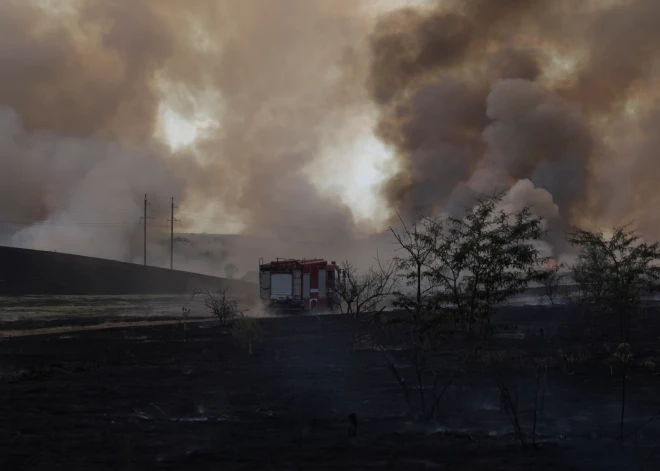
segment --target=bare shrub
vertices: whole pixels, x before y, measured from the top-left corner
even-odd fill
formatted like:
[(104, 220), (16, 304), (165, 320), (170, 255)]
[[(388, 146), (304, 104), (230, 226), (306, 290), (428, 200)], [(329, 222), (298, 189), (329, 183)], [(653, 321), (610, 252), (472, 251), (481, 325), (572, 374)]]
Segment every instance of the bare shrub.
[(497, 382), (500, 393), (500, 405), (502, 409), (508, 416), (513, 427), (515, 436), (522, 446), (526, 446), (526, 439), (519, 420), (519, 400), (517, 391), (511, 388), (502, 378), (498, 377)]
[[(533, 419), (532, 434), (532, 447), (537, 445), (536, 441), (537, 419), (543, 415), (547, 383), (547, 372), (548, 368), (547, 363), (547, 358), (543, 358), (541, 362), (537, 363), (536, 368), (536, 384)], [(543, 379), (541, 379), (541, 371), (544, 370)]]
[(230, 294), (229, 288), (224, 288), (213, 292), (209, 290), (195, 292), (194, 295), (202, 295), (204, 299), (204, 304), (219, 320), (222, 326), (229, 326), (236, 317), (243, 312), (239, 309), (238, 301)]
[(183, 342), (186, 343), (187, 339), (187, 321), (191, 310), (185, 307), (182, 307), (181, 312), (182, 310), (182, 317), (183, 337)]
[(442, 399), (456, 378), (462, 373), (471, 351), (460, 352), (455, 350), (457, 362), (447, 371), (443, 372), (438, 369), (446, 358), (440, 346), (446, 333), (424, 315), (419, 321), (418, 326), (414, 328), (411, 317), (403, 317), (399, 314), (391, 316), (375, 316), (370, 322), (381, 330), (368, 340), (378, 345), (388, 367), (401, 389), (410, 415), (419, 419), (431, 421), (437, 419), (441, 411)]
[(553, 307), (555, 306), (555, 301), (562, 283), (567, 275), (565, 264), (557, 264), (547, 267), (542, 273), (542, 278), (544, 291), (544, 295), (550, 302)]
[(621, 382), (622, 386), (621, 391), (621, 405), (620, 428), (620, 439), (622, 443), (624, 440), (624, 425), (625, 411), (626, 389), (626, 378), (629, 367), (633, 360), (634, 356), (630, 349), (630, 345), (626, 343), (621, 343), (617, 349), (613, 356), (621, 365)]
[(401, 254), (395, 258), (397, 269), (409, 290), (400, 289), (394, 292), (396, 299), (394, 305), (407, 311), (411, 316), (412, 326), (417, 327), (421, 321), (422, 314), (430, 309), (429, 302), (438, 286), (429, 272), (437, 261), (434, 251), (430, 220), (424, 220), (419, 226), (415, 223), (410, 229), (400, 217), (401, 225), (401, 230), (390, 229), (399, 247)]
[[(461, 369), (456, 371), (443, 381), (443, 377), (433, 367), (438, 345), (443, 336), (441, 325), (443, 320), (433, 315), (431, 304), (437, 288), (437, 284), (431, 274), (431, 269), (437, 262), (430, 233), (431, 221), (426, 219), (409, 228), (400, 217), (401, 226), (399, 230), (390, 228), (399, 247), (400, 255), (395, 258), (397, 270), (405, 285), (394, 292), (395, 299), (394, 306), (404, 309), (408, 316), (401, 319), (383, 319), (379, 316), (373, 319), (374, 324), (388, 332), (388, 337), (392, 340), (392, 327), (397, 326), (408, 331), (411, 344), (409, 360), (413, 367), (414, 377), (410, 386), (392, 358), (381, 348), (384, 358), (402, 390), (409, 411), (412, 415), (416, 409), (420, 418), (431, 420), (437, 416), (441, 399)], [(418, 389), (419, 407), (415, 406), (411, 389)]]
[(232, 336), (237, 343), (243, 347), (247, 348), (249, 354), (253, 354), (253, 344), (261, 340), (263, 333), (263, 329), (259, 319), (250, 317), (242, 313), (235, 318), (231, 332)]
[(396, 264), (392, 261), (384, 264), (377, 258), (377, 266), (369, 268), (367, 272), (360, 275), (354, 265), (347, 261), (342, 262), (341, 267), (342, 279), (339, 285), (338, 293), (342, 312), (353, 315), (356, 319), (363, 312), (374, 311), (384, 298), (392, 292), (396, 282)]

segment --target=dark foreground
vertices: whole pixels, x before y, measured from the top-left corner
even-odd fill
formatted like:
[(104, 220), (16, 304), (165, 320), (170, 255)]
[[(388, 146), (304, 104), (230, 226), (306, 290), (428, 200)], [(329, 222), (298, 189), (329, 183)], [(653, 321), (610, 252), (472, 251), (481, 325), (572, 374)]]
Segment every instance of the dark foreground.
[[(540, 345), (558, 361), (550, 362), (544, 406), (537, 425), (539, 449), (521, 448), (513, 436), (510, 421), (500, 407), (498, 385), (488, 368), (469, 367), (452, 382), (443, 398), (439, 420), (433, 424), (408, 419), (401, 390), (379, 351), (356, 342), (353, 320), (338, 316), (273, 318), (262, 320), (266, 335), (252, 355), (236, 344), (226, 330), (211, 321), (194, 323), (188, 326), (188, 341), (183, 343), (181, 325), (138, 326), (0, 339), (0, 470), (91, 469), (141, 470), (312, 469), (567, 470), (625, 470), (660, 469), (660, 418), (642, 427), (660, 407), (658, 370), (649, 363), (660, 346), (656, 321), (646, 321), (640, 346), (648, 366), (639, 366), (629, 373), (625, 428), (630, 435), (622, 446), (617, 439), (620, 413), (620, 379), (602, 360), (589, 357), (575, 326), (565, 324), (576, 316), (561, 309), (510, 308), (504, 317), (518, 327), (512, 334), (499, 336), (497, 348), (517, 363), (506, 371), (511, 385), (519, 392), (520, 419), (527, 434), (531, 433), (536, 378), (535, 367), (526, 368), (527, 359), (539, 354)], [(358, 414), (357, 437), (349, 437), (349, 413)], [(457, 354), (449, 346), (443, 354), (449, 371)], [(406, 368), (405, 353), (392, 352), (403, 372)], [(34, 324), (13, 323), (10, 329), (33, 328)], [(78, 318), (65, 324), (85, 323)]]

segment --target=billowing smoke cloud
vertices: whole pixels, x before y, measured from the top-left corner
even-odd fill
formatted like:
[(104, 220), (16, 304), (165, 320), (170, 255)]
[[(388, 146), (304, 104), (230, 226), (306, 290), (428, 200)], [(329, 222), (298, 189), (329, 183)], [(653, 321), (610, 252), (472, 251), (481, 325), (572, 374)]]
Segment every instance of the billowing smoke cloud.
[[(368, 102), (363, 84), (368, 62), (360, 49), (369, 29), (366, 8), (352, 0), (286, 0), (275, 2), (249, 1), (107, 0), (47, 2), (8, 0), (0, 5), (0, 171), (0, 238), (4, 243), (137, 261), (142, 257), (141, 221), (143, 193), (150, 194), (150, 253), (165, 259), (170, 252), (155, 237), (167, 231), (170, 196), (190, 215), (203, 210), (206, 217), (241, 219), (249, 232), (298, 240), (312, 239), (334, 241), (357, 233), (351, 210), (335, 195), (324, 196), (312, 185), (306, 171), (323, 148), (327, 148)], [(193, 147), (174, 152), (154, 138), (163, 103), (186, 120), (203, 114), (217, 123), (197, 137)], [(214, 251), (226, 256), (226, 247), (200, 250), (199, 257), (212, 258)], [(183, 224), (200, 222), (182, 215)]]
[[(637, 218), (643, 229), (660, 235), (658, 222), (650, 215), (658, 197), (657, 126), (659, 119), (657, 90), (660, 2), (651, 0), (533, 0), (437, 0), (384, 13), (367, 0), (188, 0), (61, 0), (7, 0), (0, 3), (0, 218), (0, 239), (5, 243), (139, 261), (141, 256), (141, 217), (144, 193), (150, 194), (150, 253), (167, 264), (168, 199), (173, 196), (180, 207), (183, 233), (197, 220), (189, 214), (243, 221), (247, 233), (281, 238), (275, 256), (342, 256), (343, 241), (374, 230), (358, 223), (338, 194), (321, 194), (309, 177), (318, 159), (352, 132), (354, 122), (376, 109), (380, 116), (374, 133), (395, 151), (398, 171), (382, 187), (383, 200), (407, 220), (436, 213), (461, 211), (481, 194), (510, 188), (507, 205), (531, 204), (558, 236), (571, 223), (596, 226)], [(156, 138), (164, 108), (189, 121), (201, 118), (208, 123), (191, 146), (173, 151)], [(179, 255), (198, 270), (200, 258), (217, 267), (231, 259), (232, 244), (182, 242)]]
[(557, 240), (571, 223), (595, 227), (619, 223), (635, 216), (643, 228), (655, 227), (653, 235), (660, 235), (650, 211), (660, 194), (655, 184), (660, 168), (650, 149), (657, 148), (657, 86), (660, 32), (653, 23), (660, 13), (658, 0), (621, 0), (585, 2), (468, 0), (450, 1), (394, 11), (382, 17), (370, 38), (372, 55), (368, 87), (381, 112), (378, 135), (397, 149), (400, 171), (382, 188), (385, 199), (409, 219), (443, 211), (460, 212), (481, 194), (512, 188), (507, 199), (530, 205), (548, 219)]

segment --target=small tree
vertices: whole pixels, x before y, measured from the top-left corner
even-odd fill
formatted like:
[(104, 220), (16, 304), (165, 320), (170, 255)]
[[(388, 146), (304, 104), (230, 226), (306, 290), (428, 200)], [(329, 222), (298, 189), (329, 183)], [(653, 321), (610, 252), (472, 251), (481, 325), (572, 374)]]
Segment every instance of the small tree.
[(619, 319), (620, 343), (628, 343), (630, 331), (630, 320), (632, 312), (641, 302), (641, 296), (645, 293), (656, 291), (660, 288), (660, 247), (658, 243), (648, 244), (642, 241), (641, 237), (627, 226), (613, 228), (612, 236), (608, 238), (601, 232), (593, 232), (576, 228), (569, 234), (568, 239), (571, 244), (579, 249), (578, 260), (572, 271), (575, 281), (578, 285), (585, 301), (594, 305), (603, 312), (611, 312)]
[[(409, 316), (403, 322), (409, 324), (412, 343), (412, 356), (411, 360), (415, 375), (416, 387), (418, 389), (422, 416), (429, 419), (434, 417), (437, 412), (440, 399), (453, 379), (453, 374), (446, 386), (442, 387), (441, 376), (428, 366), (438, 340), (438, 332), (429, 313), (433, 297), (437, 288), (437, 282), (430, 274), (436, 263), (437, 259), (434, 249), (434, 240), (429, 219), (424, 219), (409, 228), (400, 217), (401, 229), (389, 228), (398, 244), (399, 255), (394, 259), (400, 278), (405, 281), (405, 288), (396, 290), (394, 306), (404, 309)], [(394, 362), (383, 351), (390, 367), (403, 391), (408, 407), (412, 410), (411, 396), (407, 382), (397, 369)], [(425, 391), (429, 382), (433, 383), (430, 401)]]
[[(432, 360), (445, 331), (444, 324), (447, 318), (453, 318), (471, 332), (476, 325), (481, 327), (480, 333), (486, 334), (497, 305), (517, 293), (524, 291), (530, 282), (540, 279), (540, 270), (545, 261), (534, 242), (540, 240), (544, 234), (541, 219), (534, 216), (528, 207), (516, 212), (506, 212), (499, 209), (503, 194), (480, 200), (474, 209), (467, 212), (463, 218), (427, 219), (409, 229), (402, 221), (403, 230), (391, 230), (399, 246), (401, 254), (395, 259), (410, 292), (398, 291), (396, 305), (405, 309), (411, 315), (408, 319), (411, 329), (412, 347), (412, 365), (423, 414), (430, 419), (437, 413), (440, 399), (461, 369), (455, 372), (445, 382), (433, 368)], [(404, 392), (405, 397), (410, 407), (411, 397), (407, 383), (390, 358), (388, 362)], [(464, 362), (469, 358), (466, 351)]]
[(626, 373), (632, 357), (629, 341), (632, 311), (641, 304), (641, 298), (643, 294), (656, 291), (660, 288), (660, 247), (659, 243), (647, 244), (627, 225), (613, 228), (611, 237), (606, 237), (603, 232), (593, 232), (575, 228), (568, 237), (569, 242), (580, 249), (577, 262), (573, 270), (574, 276), (586, 303), (594, 305), (599, 312), (612, 313), (618, 318), (620, 344), (614, 357), (621, 362), (622, 370), (621, 382), (622, 386), (620, 432), (622, 442), (623, 436), (626, 389)]
[(232, 328), (232, 335), (236, 342), (240, 345), (247, 348), (250, 355), (253, 353), (253, 344), (259, 341), (264, 333), (259, 319), (250, 317), (241, 313), (236, 318)]
[(553, 307), (561, 285), (567, 274), (563, 271), (566, 267), (565, 264), (555, 264), (549, 266), (543, 271), (542, 276), (544, 296), (547, 297)]
[(434, 235), (428, 220), (423, 220), (420, 228), (416, 223), (410, 229), (400, 217), (402, 229), (389, 228), (399, 246), (400, 255), (395, 258), (396, 267), (409, 290), (398, 290), (393, 294), (397, 297), (394, 305), (407, 311), (412, 316), (412, 324), (415, 328), (419, 327), (422, 315), (429, 308), (429, 300), (437, 287), (429, 273), (429, 269), (435, 267), (436, 257), (434, 250)]
[(396, 282), (396, 265), (393, 261), (383, 265), (377, 257), (377, 266), (369, 268), (365, 274), (360, 275), (352, 264), (346, 261), (342, 262), (341, 267), (342, 279), (339, 284), (338, 294), (342, 311), (357, 318), (361, 313), (375, 310), (380, 302), (391, 293)]
[(548, 259), (543, 257), (534, 242), (541, 240), (545, 234), (541, 219), (533, 215), (528, 206), (516, 212), (507, 212), (499, 208), (504, 195), (500, 194), (479, 200), (474, 209), (461, 218), (450, 217), (445, 220), (432, 220), (427, 243), (431, 246), (438, 263), (434, 266), (429, 267), (430, 275), (441, 288), (435, 296), (437, 308), (451, 314), (471, 333), (478, 326), (480, 335), (487, 335), (496, 306), (514, 295), (525, 291), (529, 284), (542, 278), (542, 266)]
[(193, 295), (202, 295), (204, 298), (204, 305), (219, 319), (222, 326), (228, 326), (241, 312), (239, 308), (238, 302), (230, 293), (228, 288), (224, 288), (214, 292), (208, 290), (196, 292)]
[[(596, 245), (590, 243), (580, 248), (580, 254), (577, 261), (570, 269), (571, 276), (578, 287), (579, 293), (578, 301), (584, 304), (590, 304), (597, 308), (604, 305), (607, 288), (607, 281), (606, 268), (608, 263), (608, 259), (606, 251)], [(575, 245), (581, 245), (577, 241)]]

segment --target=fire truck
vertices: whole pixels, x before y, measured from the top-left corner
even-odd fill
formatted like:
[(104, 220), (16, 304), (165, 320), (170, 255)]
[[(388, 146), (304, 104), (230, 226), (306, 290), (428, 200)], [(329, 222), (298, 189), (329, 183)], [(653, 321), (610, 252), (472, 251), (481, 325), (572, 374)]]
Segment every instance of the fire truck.
[(314, 311), (318, 310), (333, 311), (339, 309), (340, 298), (338, 294), (341, 271), (334, 261), (329, 262), (323, 259), (304, 259), (300, 260), (288, 259), (278, 259), (266, 264), (261, 258), (259, 262), (260, 298), (269, 309), (280, 310)]

